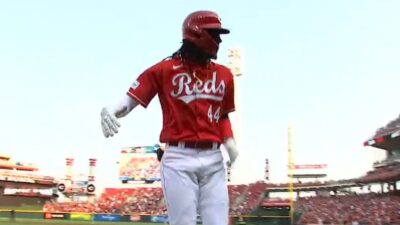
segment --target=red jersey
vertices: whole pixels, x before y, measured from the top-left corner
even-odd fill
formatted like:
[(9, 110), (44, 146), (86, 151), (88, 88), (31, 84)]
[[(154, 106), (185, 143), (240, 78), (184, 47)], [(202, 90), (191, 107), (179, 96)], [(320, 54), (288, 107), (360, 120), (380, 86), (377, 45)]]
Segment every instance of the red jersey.
[(219, 64), (213, 62), (203, 66), (184, 63), (178, 58), (171, 58), (158, 63), (144, 71), (131, 86), (127, 94), (137, 101), (141, 105), (146, 108), (155, 95), (158, 94), (162, 110), (163, 118), (163, 124), (160, 136), (160, 141), (164, 143), (172, 141), (211, 141), (221, 143), (226, 135), (222, 133), (224, 125), (222, 123), (222, 130), (219, 123), (221, 118), (228, 113), (235, 110), (234, 97), (234, 82), (232, 73), (228, 68)]
[(224, 140), (228, 138), (233, 138), (234, 134), (233, 133), (232, 127), (230, 121), (228, 117), (224, 117), (226, 118), (222, 118), (219, 123), (220, 127), (220, 129), (221, 139)]

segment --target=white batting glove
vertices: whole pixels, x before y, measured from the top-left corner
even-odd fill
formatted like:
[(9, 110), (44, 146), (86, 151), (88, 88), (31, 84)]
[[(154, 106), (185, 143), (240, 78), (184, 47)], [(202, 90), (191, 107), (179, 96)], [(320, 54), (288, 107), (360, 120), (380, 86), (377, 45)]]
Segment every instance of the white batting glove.
[(118, 122), (116, 117), (114, 114), (110, 113), (108, 109), (105, 106), (101, 111), (101, 124), (103, 133), (106, 138), (111, 137), (115, 134), (118, 133), (118, 128), (120, 127), (120, 123)]
[(230, 164), (233, 165), (236, 160), (238, 156), (239, 152), (237, 148), (237, 146), (233, 138), (227, 138), (224, 142), (223, 144), (225, 147), (228, 153), (230, 160)]

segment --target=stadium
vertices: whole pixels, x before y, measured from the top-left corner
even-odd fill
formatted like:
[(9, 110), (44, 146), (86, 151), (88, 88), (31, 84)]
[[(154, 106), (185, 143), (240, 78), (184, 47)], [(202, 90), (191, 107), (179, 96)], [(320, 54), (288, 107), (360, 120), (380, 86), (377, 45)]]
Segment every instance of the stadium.
[[(373, 170), (367, 171), (364, 176), (343, 180), (324, 180), (326, 173), (324, 164), (302, 165), (295, 164), (292, 168), (294, 172), (288, 174), (291, 179), (286, 183), (273, 183), (268, 180), (269, 173), (268, 158), (265, 162), (265, 180), (243, 184), (229, 184), (230, 175), (228, 167), (227, 177), (230, 203), (230, 224), (296, 224), (300, 225), (317, 224), (366, 224), (370, 225), (387, 224), (400, 224), (400, 195), (397, 187), (400, 176), (400, 116), (375, 132), (375, 134), (364, 142), (364, 146), (369, 146), (385, 151), (386, 159), (373, 163)], [(89, 159), (89, 175), (76, 180), (71, 173), (74, 162), (72, 158), (66, 158), (66, 174), (64, 178), (57, 178), (39, 175), (37, 166), (27, 163), (14, 162), (10, 156), (0, 154), (0, 224), (113, 224), (146, 224), (167, 223), (166, 209), (158, 173), (159, 166), (154, 151), (160, 146), (140, 146), (121, 149), (121, 160), (119, 166), (121, 187), (98, 190), (99, 195), (95, 195), (96, 183), (94, 171), (97, 159)], [(278, 192), (290, 197), (283, 198), (274, 197)]]

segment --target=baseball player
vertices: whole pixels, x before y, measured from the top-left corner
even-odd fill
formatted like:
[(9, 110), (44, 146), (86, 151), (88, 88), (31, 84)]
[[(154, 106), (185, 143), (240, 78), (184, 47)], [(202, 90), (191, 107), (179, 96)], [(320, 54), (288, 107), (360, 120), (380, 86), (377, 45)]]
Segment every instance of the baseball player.
[(170, 225), (195, 225), (198, 212), (204, 225), (228, 225), (228, 195), (223, 158), (220, 149), (220, 144), (224, 145), (228, 152), (230, 163), (234, 162), (238, 154), (238, 150), (234, 141), (228, 114), (235, 110), (234, 97), (234, 82), (232, 73), (228, 68), (212, 61), (217, 58), (217, 54), (221, 40), (220, 35), (229, 33), (228, 29), (222, 28), (221, 21), (218, 15), (211, 11), (197, 11), (188, 15), (183, 23), (182, 31), (182, 47), (171, 56), (150, 67), (138, 76), (129, 89), (126, 96), (114, 107), (104, 107), (101, 111), (101, 123), (105, 137), (110, 137), (117, 133), (120, 125), (117, 119), (125, 116), (139, 104), (146, 108), (154, 96), (158, 95), (162, 110), (163, 118), (163, 124), (159, 142), (167, 144), (161, 162), (161, 176), (163, 191), (168, 213)]

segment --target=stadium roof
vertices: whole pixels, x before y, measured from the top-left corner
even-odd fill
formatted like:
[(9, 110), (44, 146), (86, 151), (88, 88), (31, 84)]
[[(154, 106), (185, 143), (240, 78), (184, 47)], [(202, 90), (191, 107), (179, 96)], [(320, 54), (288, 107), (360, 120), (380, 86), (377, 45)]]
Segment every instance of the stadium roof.
[(398, 138), (400, 135), (400, 114), (398, 117), (388, 123), (384, 126), (377, 129), (373, 137), (364, 142), (364, 146), (370, 146), (386, 150), (396, 150), (400, 149), (400, 138)]
[(0, 153), (0, 159), (5, 160), (9, 160), (10, 158), (10, 156)]
[(370, 146), (386, 150), (396, 150), (400, 149), (400, 128), (387, 133), (384, 133), (380, 135), (376, 135), (372, 138), (364, 142), (364, 146)]
[(390, 171), (388, 171), (384, 173), (379, 173), (367, 175), (360, 178), (356, 180), (357, 183), (361, 183), (365, 184), (372, 183), (376, 183), (389, 182), (393, 181), (395, 182), (399, 180), (400, 178), (400, 171), (394, 170)]

